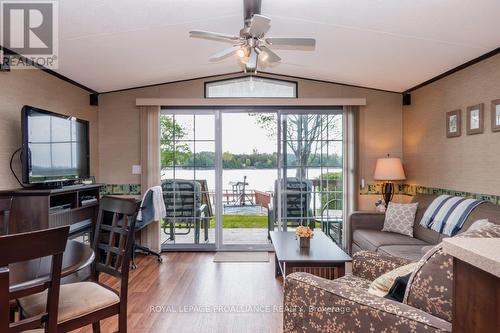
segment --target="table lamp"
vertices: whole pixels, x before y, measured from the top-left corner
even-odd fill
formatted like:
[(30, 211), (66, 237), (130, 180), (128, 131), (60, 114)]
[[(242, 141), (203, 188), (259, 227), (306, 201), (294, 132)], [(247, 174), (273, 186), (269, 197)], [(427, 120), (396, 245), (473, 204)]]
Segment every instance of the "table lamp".
[(398, 181), (406, 179), (402, 163), (400, 158), (392, 158), (388, 153), (387, 157), (377, 159), (374, 176), (374, 180), (384, 181), (382, 190), (386, 207), (392, 199), (394, 195), (394, 186), (393, 181)]

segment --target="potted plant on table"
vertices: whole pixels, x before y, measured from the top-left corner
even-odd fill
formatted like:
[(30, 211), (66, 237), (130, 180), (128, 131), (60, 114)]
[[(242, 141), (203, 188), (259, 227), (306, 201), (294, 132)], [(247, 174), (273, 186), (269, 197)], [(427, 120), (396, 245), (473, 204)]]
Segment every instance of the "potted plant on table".
[(310, 246), (310, 239), (313, 237), (314, 233), (312, 229), (308, 227), (304, 226), (299, 226), (296, 230), (296, 234), (298, 238), (299, 242), (299, 247), (302, 248), (309, 248)]

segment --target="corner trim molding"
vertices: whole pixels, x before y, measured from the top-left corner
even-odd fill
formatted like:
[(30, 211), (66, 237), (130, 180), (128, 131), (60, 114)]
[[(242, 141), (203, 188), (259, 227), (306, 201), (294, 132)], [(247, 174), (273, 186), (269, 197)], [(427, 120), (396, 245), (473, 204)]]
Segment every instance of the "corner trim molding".
[(5, 51), (5, 53), (19, 56), (24, 62), (28, 63), (35, 68), (45, 72), (59, 79), (69, 83), (92, 94), (98, 94), (98, 92), (84, 85), (65, 76), (41, 65), (36, 64), (31, 60), (22, 55), (19, 54), (7, 48), (0, 45), (0, 49)]
[(435, 82), (455, 73), (473, 65), (483, 61), (500, 53), (500, 47), (499, 47), (491, 51), (469, 61), (447, 71), (432, 78), (406, 90), (402, 93), (409, 93), (416, 90)]

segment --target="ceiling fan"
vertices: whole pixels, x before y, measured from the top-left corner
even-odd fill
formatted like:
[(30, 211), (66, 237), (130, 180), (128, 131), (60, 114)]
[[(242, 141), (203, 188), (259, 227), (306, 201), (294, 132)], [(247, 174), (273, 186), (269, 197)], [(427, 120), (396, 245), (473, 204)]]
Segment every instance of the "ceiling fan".
[(212, 61), (218, 61), (235, 54), (240, 58), (245, 67), (245, 72), (256, 73), (258, 64), (263, 65), (277, 63), (282, 60), (270, 47), (275, 46), (281, 47), (285, 46), (289, 49), (302, 50), (313, 50), (316, 42), (314, 38), (270, 37), (266, 37), (266, 34), (269, 30), (271, 26), (271, 18), (261, 15), (261, 0), (244, 0), (244, 27), (240, 30), (239, 35), (233, 35), (221, 33), (199, 30), (194, 30), (190, 31), (190, 37), (207, 39), (217, 41), (233, 43), (232, 47), (223, 50), (212, 55), (209, 59)]

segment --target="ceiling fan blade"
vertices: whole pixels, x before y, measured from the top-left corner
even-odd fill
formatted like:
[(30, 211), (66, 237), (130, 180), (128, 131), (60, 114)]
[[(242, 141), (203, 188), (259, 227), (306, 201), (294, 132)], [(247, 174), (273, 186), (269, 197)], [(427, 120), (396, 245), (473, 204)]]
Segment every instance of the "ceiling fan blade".
[(250, 22), (249, 31), (248, 33), (253, 37), (257, 38), (261, 38), (270, 28), (270, 25), (271, 19), (265, 16), (257, 14), (255, 14), (252, 18)]
[(269, 48), (265, 46), (259, 46), (259, 47), (265, 54), (265, 56), (261, 59), (269, 63), (273, 63), (280, 62), (282, 59), (273, 51)]
[(218, 61), (223, 59), (237, 52), (241, 47), (240, 45), (236, 45), (232, 47), (218, 52), (210, 56), (209, 59), (211, 61)]
[(265, 39), (266, 43), (270, 45), (282, 45), (289, 46), (308, 47), (315, 47), (316, 41), (314, 38), (276, 38), (270, 37)]
[(199, 30), (193, 30), (189, 32), (190, 36), (190, 37), (197, 38), (212, 39), (230, 41), (230, 42), (239, 41), (240, 38), (237, 36), (221, 33), (207, 31)]

